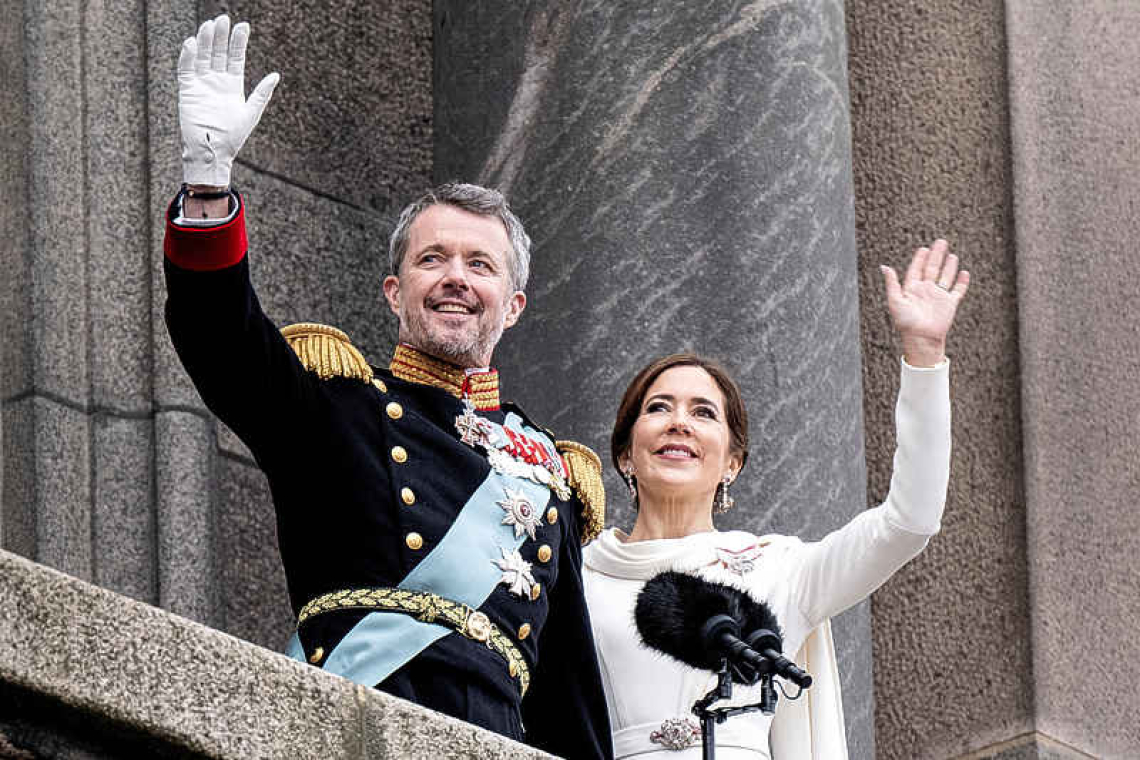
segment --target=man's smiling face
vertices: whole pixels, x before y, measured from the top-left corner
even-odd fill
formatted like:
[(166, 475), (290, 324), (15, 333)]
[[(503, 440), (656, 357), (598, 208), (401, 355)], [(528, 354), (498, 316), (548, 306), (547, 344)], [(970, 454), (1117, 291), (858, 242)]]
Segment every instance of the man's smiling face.
[(426, 353), (464, 367), (490, 366), (492, 353), (504, 329), (514, 324), (525, 307), (526, 295), (513, 289), (513, 278), (508, 263), (512, 246), (505, 227), (497, 217), (479, 215), (442, 202), (431, 206), (418, 215), (409, 230), (407, 251), (397, 276), (388, 276), (384, 282), (384, 292), (391, 309), (400, 318), (399, 340)]

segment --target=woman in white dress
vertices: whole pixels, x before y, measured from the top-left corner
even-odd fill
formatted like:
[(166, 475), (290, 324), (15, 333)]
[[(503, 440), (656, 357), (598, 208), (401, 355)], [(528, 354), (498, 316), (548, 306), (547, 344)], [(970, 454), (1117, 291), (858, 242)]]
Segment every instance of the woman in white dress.
[[(816, 760), (848, 757), (829, 619), (869, 595), (922, 549), (939, 528), (949, 473), (950, 439), (949, 363), (944, 354), (945, 340), (970, 279), (942, 239), (927, 248), (918, 248), (901, 283), (893, 269), (882, 267), (888, 308), (903, 349), (900, 390), (896, 410), (897, 444), (891, 486), (885, 501), (817, 542), (805, 542), (793, 537), (716, 531), (712, 515), (732, 506), (727, 490), (747, 460), (748, 433), (745, 409), (735, 382), (716, 365), (693, 355), (671, 355), (649, 365), (632, 381), (619, 409), (612, 439), (613, 462), (627, 481), (639, 512), (629, 535), (611, 527), (584, 550), (584, 581), (614, 737), (615, 759), (676, 760), (701, 757), (700, 729), (690, 707), (715, 685), (715, 675), (682, 665), (642, 645), (632, 617), (636, 598), (646, 580), (667, 569), (685, 570), (744, 589), (770, 606), (782, 627), (784, 651), (816, 679), (800, 700), (781, 699), (774, 717), (757, 712), (732, 718), (716, 727), (718, 760)], [(758, 703), (758, 688), (736, 686), (731, 704)]]

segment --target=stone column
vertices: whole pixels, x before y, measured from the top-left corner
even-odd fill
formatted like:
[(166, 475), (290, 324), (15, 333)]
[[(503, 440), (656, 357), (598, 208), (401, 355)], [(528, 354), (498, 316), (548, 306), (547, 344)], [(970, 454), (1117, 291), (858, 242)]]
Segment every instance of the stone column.
[[(967, 5), (849, 0), (855, 177), (861, 253), (868, 264), (901, 260), (916, 240), (946, 234), (977, 278), (952, 336), (955, 454), (944, 532), (874, 600), (876, 701), (876, 746), (880, 758), (1004, 758), (1133, 757), (1140, 740), (1133, 717), (1140, 709), (1134, 690), (1140, 646), (1131, 626), (1140, 596), (1136, 515), (1138, 430), (1136, 278), (1131, 275), (1138, 224), (1137, 56), (1140, 13), (1128, 2), (991, 2)], [(869, 400), (893, 392), (894, 378), (874, 371), (874, 356), (892, 353), (886, 324), (870, 309), (878, 283), (864, 281), (865, 384)], [(872, 491), (886, 487), (892, 441), (874, 432), (887, 429), (868, 402), (868, 461)]]
[(15, 265), (6, 276), (3, 414), (5, 422), (4, 545), (72, 574), (145, 600), (153, 595), (153, 528), (151, 466), (149, 291), (146, 256), (150, 243), (145, 206), (145, 79), (138, 75), (138, 51), (143, 49), (142, 3), (119, 3), (111, 11), (102, 2), (25, 4), (22, 19), (4, 21), (7, 54), (24, 58), (10, 79), (25, 120), (11, 149), (27, 151), (11, 184), (16, 233), (4, 251)]
[(1010, 106), (1019, 294), (1027, 520), (1036, 728), (1043, 744), (1056, 742), (1096, 757), (1135, 757), (1140, 746), (1140, 695), (1133, 686), (1140, 677), (1140, 639), (1134, 628), (1140, 613), (1140, 385), (1140, 280), (1136, 275), (1140, 198), (1140, 6), (1119, 0), (1050, 3), (1033, 0), (1008, 0), (1006, 7), (1010, 69)]
[[(588, 4), (579, 2), (479, 3), (438, 0), (435, 5), (436, 179), (462, 178), (503, 188), (535, 238), (528, 312), (506, 336), (497, 357), (507, 398), (517, 400), (544, 425), (597, 448), (608, 464), (608, 437), (620, 395), (638, 368), (659, 355), (693, 349), (725, 361), (746, 391), (752, 427), (752, 458), (734, 490), (739, 507), (720, 526), (819, 538), (865, 507), (857, 280), (852, 203), (844, 16), (842, 2)], [(840, 618), (840, 645), (852, 757), (872, 756), (870, 654), (867, 610), (864, 606)], [(633, 516), (615, 472), (607, 472), (609, 523), (629, 528)]]
[[(1029, 638), (1017, 328), (1018, 322), (1016, 263), (1013, 243), (1005, 46), (1002, 3), (918, 5), (901, 0), (848, 0), (855, 185), (861, 266), (867, 456), (871, 498), (888, 488), (895, 442), (888, 408), (880, 402), (897, 392), (898, 379), (890, 364), (899, 354), (887, 316), (882, 311), (878, 263), (903, 266), (915, 245), (944, 235), (975, 278), (950, 337), (954, 446), (951, 479), (942, 532), (873, 599), (876, 702), (885, 708), (875, 713), (878, 758), (953, 757), (1023, 734), (1032, 728), (1031, 652)], [(979, 682), (977, 673), (985, 666), (993, 675)]]

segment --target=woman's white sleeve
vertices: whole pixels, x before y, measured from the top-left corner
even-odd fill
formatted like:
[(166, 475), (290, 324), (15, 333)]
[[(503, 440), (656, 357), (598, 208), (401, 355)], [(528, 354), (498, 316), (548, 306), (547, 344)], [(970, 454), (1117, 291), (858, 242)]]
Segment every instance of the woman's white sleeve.
[(808, 622), (815, 625), (864, 599), (924, 548), (929, 538), (939, 530), (949, 476), (951, 437), (948, 360), (933, 368), (913, 368), (903, 362), (896, 411), (897, 441), (890, 489), (884, 503), (859, 515), (818, 542), (803, 544), (792, 560), (792, 592)]

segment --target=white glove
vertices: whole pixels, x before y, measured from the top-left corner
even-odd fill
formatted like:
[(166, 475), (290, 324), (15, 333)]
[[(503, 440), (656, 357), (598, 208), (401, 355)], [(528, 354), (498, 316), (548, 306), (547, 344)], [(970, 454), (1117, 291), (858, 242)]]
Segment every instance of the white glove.
[(244, 95), (244, 75), (245, 53), (250, 31), (249, 23), (238, 23), (230, 35), (230, 19), (226, 14), (200, 25), (197, 35), (184, 41), (178, 63), (179, 103), (184, 181), (188, 184), (228, 187), (234, 158), (259, 120), (279, 80), (277, 72), (267, 75), (257, 86), (247, 101)]

